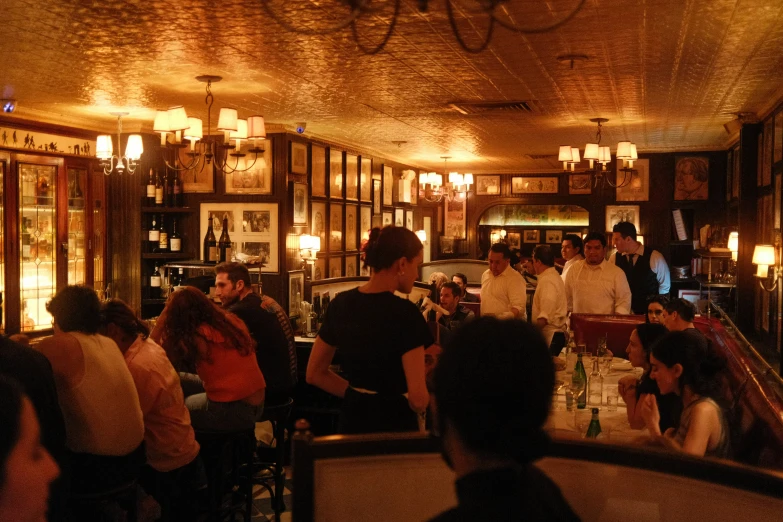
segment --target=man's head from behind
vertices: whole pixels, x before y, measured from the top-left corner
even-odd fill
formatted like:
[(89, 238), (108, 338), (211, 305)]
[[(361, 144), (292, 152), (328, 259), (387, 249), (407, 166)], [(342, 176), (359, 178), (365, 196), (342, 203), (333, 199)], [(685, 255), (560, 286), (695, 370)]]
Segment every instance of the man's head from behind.
[(696, 308), (692, 303), (682, 298), (678, 298), (668, 302), (665, 307), (666, 313), (665, 312), (663, 323), (669, 331), (680, 331), (690, 327), (696, 314)]
[(240, 263), (232, 262), (218, 264), (215, 269), (216, 273), (215, 285), (216, 289), (215, 295), (219, 298), (223, 306), (229, 306), (244, 297), (247, 293), (251, 291), (251, 284), (249, 272), (246, 266)]
[(453, 314), (456, 310), (460, 300), (461, 294), (461, 290), (458, 284), (453, 282), (446, 282), (440, 289), (440, 298), (439, 305)]
[(536, 274), (540, 274), (549, 268), (553, 267), (555, 263), (554, 255), (550, 247), (546, 245), (538, 245), (533, 251), (533, 266)]
[(46, 305), (47, 311), (52, 315), (55, 331), (69, 332), (74, 331), (89, 334), (96, 334), (100, 327), (100, 302), (94, 290), (88, 287), (79, 285), (70, 285), (60, 290), (56, 294)]
[(554, 368), (544, 340), (539, 332), (530, 324), (520, 321), (502, 321), (489, 317), (483, 317), (463, 326), (458, 336), (454, 336), (444, 349), (434, 373), (434, 390), (439, 425), (447, 458), (459, 469), (466, 455), (471, 459), (510, 461), (521, 463), (530, 462), (542, 454), (547, 438), (541, 429), (549, 413), (554, 383)]
[(599, 265), (605, 260), (606, 248), (606, 239), (605, 235), (599, 232), (590, 232), (585, 239), (584, 244), (584, 254), (587, 264), (592, 265)]
[(488, 258), (490, 271), (495, 276), (501, 275), (509, 265), (511, 256), (511, 252), (507, 244), (503, 243), (496, 243), (491, 246)]
[(636, 248), (637, 233), (635, 225), (631, 222), (623, 221), (614, 225), (612, 237), (613, 245), (619, 253), (632, 253), (632, 250)]

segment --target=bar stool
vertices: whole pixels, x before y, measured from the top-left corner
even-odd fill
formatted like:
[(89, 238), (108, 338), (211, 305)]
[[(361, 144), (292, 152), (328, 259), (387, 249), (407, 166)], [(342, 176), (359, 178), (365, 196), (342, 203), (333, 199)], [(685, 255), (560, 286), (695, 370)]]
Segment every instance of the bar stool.
[(285, 484), (285, 433), (292, 410), (294, 401), (289, 397), (285, 402), (275, 405), (265, 406), (264, 410), (259, 422), (270, 421), (273, 426), (274, 448), (270, 447), (257, 446), (253, 479), (254, 483), (263, 487), (269, 492), (275, 514), (275, 520), (279, 520), (281, 514), (286, 509), (283, 499)]

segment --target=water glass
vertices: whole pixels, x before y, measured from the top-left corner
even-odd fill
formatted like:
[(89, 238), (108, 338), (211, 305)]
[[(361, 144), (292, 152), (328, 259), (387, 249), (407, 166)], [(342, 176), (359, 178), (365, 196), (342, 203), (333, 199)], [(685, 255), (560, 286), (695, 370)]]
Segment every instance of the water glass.
[(619, 396), (618, 386), (608, 386), (607, 389), (607, 400), (606, 398), (607, 406), (607, 410), (611, 412), (615, 412), (618, 408)]
[(590, 408), (586, 408), (584, 409), (577, 409), (575, 413), (575, 426), (577, 431), (581, 437), (585, 437), (588, 428), (592, 417), (592, 412)]
[(612, 356), (608, 355), (604, 355), (604, 356), (601, 363), (602, 369), (602, 373), (603, 375), (607, 375), (611, 370), (612, 362)]
[(573, 373), (575, 367), (577, 362), (577, 353), (574, 351), (572, 351), (567, 354), (566, 359), (566, 370), (567, 374)]

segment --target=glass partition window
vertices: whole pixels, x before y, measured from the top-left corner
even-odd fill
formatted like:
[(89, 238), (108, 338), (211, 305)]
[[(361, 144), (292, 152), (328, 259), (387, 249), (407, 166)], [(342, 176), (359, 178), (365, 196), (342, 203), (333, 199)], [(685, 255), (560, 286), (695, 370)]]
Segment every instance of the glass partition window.
[(105, 188), (106, 176), (100, 175), (96, 175), (91, 178), (92, 184), (93, 206), (93, 228), (92, 247), (94, 268), (93, 281), (93, 287), (99, 296), (103, 297), (106, 290), (105, 273), (105, 260), (104, 256), (105, 252), (105, 219), (106, 213), (103, 202), (103, 196)]
[(68, 285), (84, 284), (86, 279), (86, 241), (85, 232), (86, 228), (85, 215), (85, 197), (82, 189), (86, 182), (88, 172), (84, 169), (69, 168), (67, 173), (68, 179), (68, 240), (67, 247), (68, 269)]
[(46, 310), (45, 306), (56, 290), (56, 226), (55, 203), (57, 167), (53, 166), (18, 163), (19, 197), (20, 205), (19, 209), (20, 263), (21, 319), (22, 331), (42, 330), (51, 327), (51, 316)]

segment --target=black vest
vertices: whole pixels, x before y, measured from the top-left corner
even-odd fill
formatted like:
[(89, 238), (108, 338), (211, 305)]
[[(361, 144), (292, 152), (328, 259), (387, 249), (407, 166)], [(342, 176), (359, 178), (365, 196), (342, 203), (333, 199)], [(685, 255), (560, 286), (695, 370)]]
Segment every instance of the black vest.
[(631, 309), (633, 313), (643, 315), (647, 313), (647, 299), (652, 296), (658, 295), (659, 286), (655, 272), (651, 269), (650, 262), (651, 254), (653, 250), (649, 248), (645, 248), (644, 254), (639, 255), (635, 264), (627, 260), (626, 256), (619, 253), (616, 254), (615, 261), (616, 266), (622, 269), (626, 276), (632, 295)]

